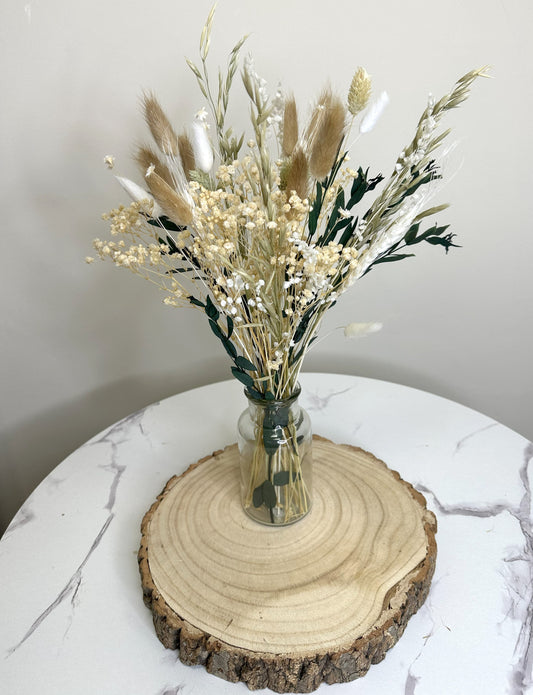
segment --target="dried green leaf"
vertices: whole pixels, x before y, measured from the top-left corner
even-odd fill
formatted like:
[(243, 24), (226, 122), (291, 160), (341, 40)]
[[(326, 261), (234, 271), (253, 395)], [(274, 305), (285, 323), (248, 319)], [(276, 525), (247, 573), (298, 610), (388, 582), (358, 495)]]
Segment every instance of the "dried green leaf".
[(259, 508), (263, 503), (263, 491), (262, 484), (261, 484), (254, 489), (253, 494), (253, 504), (255, 508)]
[(277, 497), (276, 492), (274, 486), (271, 481), (265, 480), (262, 485), (262, 492), (263, 502), (267, 508), (271, 509), (275, 507), (277, 503)]
[(232, 367), (231, 370), (233, 376), (247, 387), (253, 387), (254, 383), (253, 379), (250, 375), (236, 367)]
[(275, 473), (273, 477), (273, 482), (274, 486), (284, 486), (288, 484), (290, 480), (290, 476), (289, 471), (280, 471)]
[(236, 366), (243, 370), (252, 371), (257, 371), (257, 367), (251, 362), (243, 356), (238, 356), (235, 360)]

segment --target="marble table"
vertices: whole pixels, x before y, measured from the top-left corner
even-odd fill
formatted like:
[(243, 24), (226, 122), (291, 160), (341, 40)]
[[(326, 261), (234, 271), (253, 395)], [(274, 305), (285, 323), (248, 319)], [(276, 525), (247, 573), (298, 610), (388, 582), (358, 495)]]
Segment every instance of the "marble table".
[[(236, 419), (246, 404), (240, 384), (232, 380), (188, 391), (147, 407), (108, 428), (74, 452), (43, 481), (18, 512), (0, 542), (0, 691), (8, 695), (236, 695), (250, 692), (242, 683), (230, 684), (206, 673), (202, 667), (186, 667), (156, 639), (149, 612), (143, 605), (136, 557), (141, 518), (171, 475), (182, 472), (191, 462), (234, 441)], [(519, 435), (480, 413), (428, 393), (381, 381), (343, 375), (307, 374), (302, 376), (302, 404), (311, 415), (315, 432), (337, 442), (354, 444), (374, 453), (424, 493), (439, 522), (437, 568), (428, 600), (409, 623), (403, 637), (380, 664), (373, 666), (365, 677), (351, 683), (320, 687), (316, 692), (331, 695), (519, 695), (533, 692), (533, 519), (531, 491), (533, 445)]]

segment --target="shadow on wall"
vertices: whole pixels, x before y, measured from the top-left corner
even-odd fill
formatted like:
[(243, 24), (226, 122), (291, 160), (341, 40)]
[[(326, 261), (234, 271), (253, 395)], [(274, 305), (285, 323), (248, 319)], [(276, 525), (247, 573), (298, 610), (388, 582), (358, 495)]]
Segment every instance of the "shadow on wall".
[(163, 373), (128, 378), (104, 386), (53, 409), (49, 409), (6, 433), (0, 447), (4, 451), (3, 478), (0, 488), (0, 537), (19, 508), (39, 483), (67, 456), (86, 441), (115, 422), (149, 404), (183, 391), (228, 378), (223, 361), (216, 360), (208, 361), (203, 360), (201, 370), (191, 370), (190, 376), (179, 377), (175, 374)]

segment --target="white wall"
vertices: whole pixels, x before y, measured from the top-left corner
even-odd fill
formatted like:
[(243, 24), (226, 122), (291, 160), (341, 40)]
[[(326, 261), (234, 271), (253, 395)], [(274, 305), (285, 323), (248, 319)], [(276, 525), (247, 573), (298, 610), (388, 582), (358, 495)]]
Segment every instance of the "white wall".
[[(102, 164), (103, 155), (114, 153), (120, 174), (137, 176), (129, 155), (146, 134), (137, 101), (142, 88), (153, 88), (179, 127), (203, 104), (183, 56), (196, 57), (199, 33), (212, 1), (145, 0), (3, 0), (0, 12), (2, 229), (1, 242), (1, 389), (0, 530), (32, 489), (62, 458), (100, 429), (142, 406), (172, 393), (228, 377), (228, 361), (198, 312), (163, 308), (156, 290), (109, 264), (84, 265), (93, 237), (107, 233), (99, 214), (126, 199)], [(279, 79), (306, 104), (330, 76), (333, 86), (345, 91), (355, 68), (362, 63), (373, 76), (376, 90), (387, 89), (392, 103), (376, 129), (357, 144), (352, 161), (389, 173), (399, 151), (410, 139), (428, 92), (443, 94), (466, 70), (489, 63), (495, 79), (476, 83), (471, 100), (450, 118), (465, 163), (439, 197), (454, 204), (440, 219), (451, 224), (462, 246), (445, 256), (441, 248), (419, 247), (417, 258), (376, 269), (345, 297), (327, 320), (329, 328), (357, 320), (383, 320), (383, 333), (349, 344), (339, 331), (323, 341), (309, 357), (305, 369), (352, 373), (400, 382), (440, 394), (481, 410), (532, 439), (532, 291), (531, 178), (532, 48), (533, 4), (527, 0), (408, 0), (315, 2), (219, 0), (212, 47), (213, 65), (221, 62), (238, 37), (247, 32), (258, 69), (274, 88)], [(248, 106), (239, 83), (235, 96), (234, 117), (242, 123)]]

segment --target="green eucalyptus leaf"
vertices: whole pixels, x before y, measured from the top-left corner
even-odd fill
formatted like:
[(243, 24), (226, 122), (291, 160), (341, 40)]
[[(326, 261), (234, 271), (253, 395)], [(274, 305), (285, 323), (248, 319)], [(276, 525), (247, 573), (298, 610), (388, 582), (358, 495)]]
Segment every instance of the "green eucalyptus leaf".
[(250, 371), (257, 371), (257, 367), (251, 362), (243, 356), (238, 356), (235, 360), (236, 366), (243, 370)]
[(229, 316), (227, 316), (227, 328), (228, 332), (227, 336), (228, 340), (231, 336), (233, 332), (234, 328), (234, 323), (233, 319)]
[(419, 223), (412, 225), (404, 237), (404, 242), (408, 245), (414, 244), (418, 242), (417, 236), (419, 229)]
[(352, 223), (346, 228), (339, 241), (342, 246), (346, 246), (346, 245), (349, 240), (353, 235), (358, 224), (358, 216), (349, 221)]
[(368, 191), (372, 191), (384, 178), (380, 173), (375, 178), (368, 179), (368, 168), (364, 173), (361, 167), (359, 167), (357, 178), (353, 181), (350, 194), (350, 198), (347, 203), (346, 208), (350, 210), (353, 207), (359, 202)]
[(277, 428), (271, 427), (263, 425), (263, 431), (262, 438), (264, 447), (266, 452), (270, 456), (274, 455), (282, 444), (285, 438), (279, 436), (280, 433)]
[(312, 209), (309, 213), (308, 220), (308, 226), (311, 236), (316, 232), (317, 224), (322, 204), (323, 187), (318, 181), (316, 184), (316, 193), (314, 201), (312, 203)]
[(290, 410), (289, 406), (284, 405), (276, 408), (269, 416), (271, 422), (274, 427), (282, 428), (286, 428), (289, 423), (290, 414)]
[(168, 231), (183, 231), (187, 228), (182, 225), (178, 225), (171, 220), (167, 216), (163, 215), (158, 218), (147, 218), (147, 221), (150, 225), (162, 228)]
[(448, 229), (450, 225), (439, 226), (438, 227), (436, 223), (434, 226), (430, 228), (420, 235), (419, 240), (426, 240), (430, 236), (441, 236)]
[(205, 311), (208, 317), (213, 320), (217, 321), (220, 315), (220, 313), (213, 303), (209, 295), (208, 295), (206, 299)]
[(222, 341), (223, 346), (227, 353), (233, 360), (235, 359), (237, 355), (237, 351), (233, 343), (226, 338), (225, 337)]
[(405, 258), (414, 256), (416, 254), (393, 254), (377, 259), (373, 264), (373, 265), (381, 263), (389, 262), (393, 262), (401, 260)]
[(344, 217), (342, 218), (336, 222), (334, 229), (335, 233), (337, 233), (352, 223), (353, 218), (351, 217)]
[(262, 485), (262, 492), (263, 502), (267, 508), (271, 509), (275, 507), (277, 503), (277, 499), (276, 492), (274, 486), (271, 481), (265, 480)]
[(209, 319), (209, 324), (211, 329), (216, 336), (223, 342), (227, 339), (226, 338), (224, 334), (216, 322), (211, 319)]
[(283, 486), (288, 485), (290, 480), (290, 476), (289, 471), (281, 471), (274, 474), (273, 478), (273, 482), (274, 486)]
[(412, 185), (406, 190), (404, 196), (407, 197), (411, 195), (422, 185), (426, 184), (430, 182), (434, 179), (440, 177), (432, 175), (433, 174), (428, 174), (424, 176), (420, 176), (417, 171), (416, 177), (414, 177)]
[(442, 245), (445, 249), (446, 253), (448, 253), (450, 247), (455, 247), (459, 248), (459, 245), (453, 243), (452, 240), (455, 235), (453, 234), (449, 234), (444, 237), (435, 236), (428, 237), (424, 240), (433, 245)]
[(247, 387), (253, 387), (254, 381), (250, 375), (236, 367), (232, 367), (231, 370), (233, 376)]
[(253, 494), (253, 504), (255, 508), (256, 508), (260, 507), (263, 503), (263, 491), (262, 484), (260, 485), (254, 489)]
[(182, 273), (193, 272), (193, 268), (184, 267), (181, 267), (177, 268), (173, 268), (166, 271), (165, 274), (169, 275), (174, 274)]
[(205, 308), (205, 304), (191, 295), (190, 294), (187, 298), (190, 303), (196, 306), (203, 308)]
[(367, 192), (370, 191), (374, 190), (379, 183), (384, 180), (384, 176), (380, 173), (376, 177), (372, 178), (367, 181)]
[(264, 398), (263, 394), (262, 394), (254, 388), (252, 387), (248, 387), (247, 390), (248, 395), (249, 395), (253, 398), (260, 400), (264, 399)]

